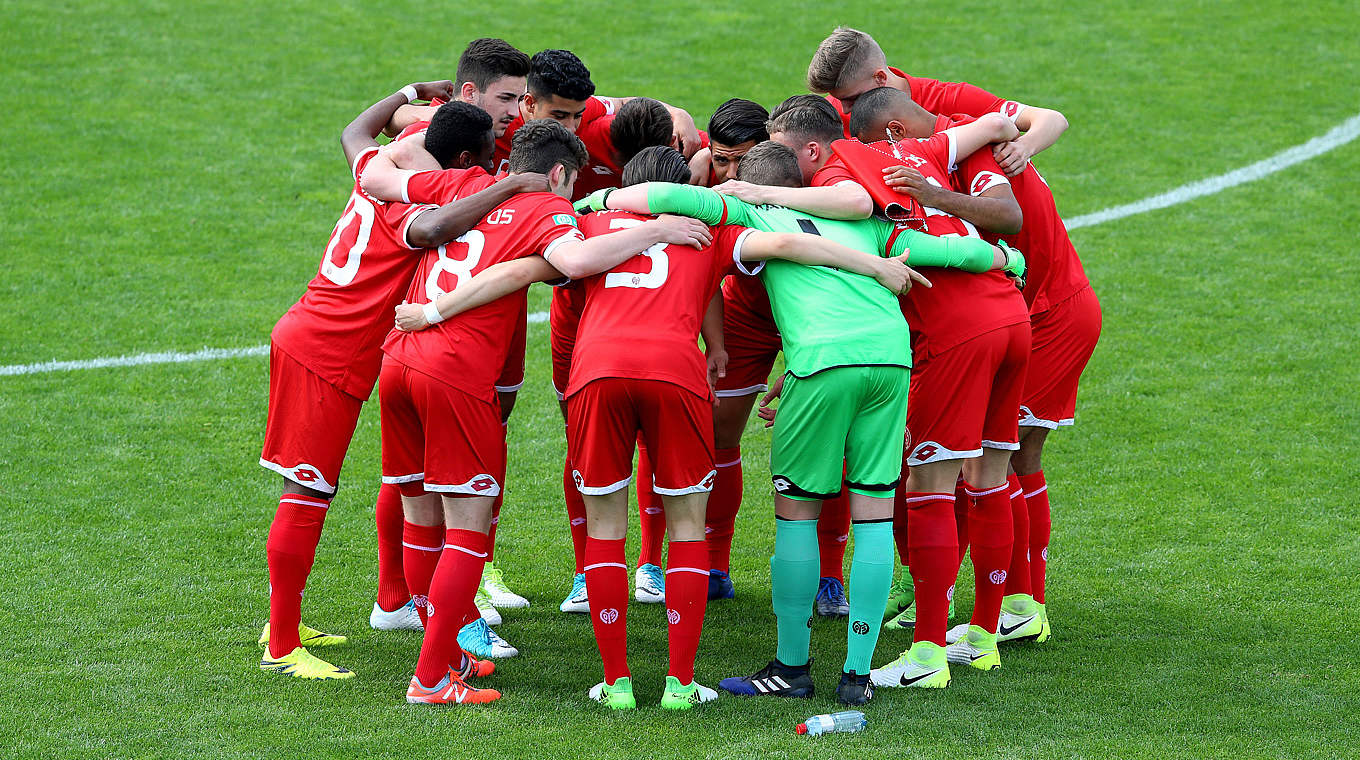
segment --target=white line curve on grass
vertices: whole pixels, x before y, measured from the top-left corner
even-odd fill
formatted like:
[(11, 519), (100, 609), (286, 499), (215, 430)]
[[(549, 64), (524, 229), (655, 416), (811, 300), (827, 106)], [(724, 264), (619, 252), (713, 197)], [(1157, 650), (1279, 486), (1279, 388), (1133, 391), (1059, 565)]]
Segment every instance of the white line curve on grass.
[[(1181, 204), (1263, 178), (1333, 150), (1360, 137), (1360, 113), (1322, 135), (1251, 164), (1223, 174), (1186, 184), (1155, 196), (1068, 219), (1065, 223), (1068, 230), (1075, 230)], [(268, 344), (246, 348), (228, 349), (205, 349), (195, 352), (160, 352), (72, 361), (50, 361), (38, 363), (0, 366), (0, 376), (11, 376), (142, 365), (189, 362), (268, 355)], [(542, 323), (548, 320), (548, 312), (533, 312), (528, 315), (529, 323)]]

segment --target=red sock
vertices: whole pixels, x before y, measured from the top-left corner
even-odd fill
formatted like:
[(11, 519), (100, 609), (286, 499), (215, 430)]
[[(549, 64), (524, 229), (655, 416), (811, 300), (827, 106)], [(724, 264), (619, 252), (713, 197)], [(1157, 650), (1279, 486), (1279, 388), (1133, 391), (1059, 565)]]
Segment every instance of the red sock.
[(707, 601), (708, 579), (708, 553), (705, 541), (671, 541), (668, 546), (668, 562), (666, 574), (666, 602), (668, 620), (669, 674), (679, 679), (682, 684), (693, 683), (695, 661), (702, 630)]
[(648, 452), (639, 435), (637, 442), (638, 455), (636, 488), (640, 525), (640, 545), (637, 565), (650, 564), (662, 567), (662, 546), (665, 536), (665, 518), (659, 495), (652, 491), (654, 472)]
[(955, 493), (955, 510), (956, 530), (959, 544), (958, 563), (960, 568), (968, 550), (970, 540), (968, 520), (968, 513), (972, 505), (972, 500), (968, 493), (970, 486), (961, 478), (956, 484)]
[(575, 573), (579, 574), (584, 572), (584, 560), (586, 537), (586, 512), (583, 498), (576, 486), (572, 474), (573, 467), (569, 459), (564, 464), (563, 490), (570, 530), (575, 562)]
[(427, 605), (431, 582), (442, 552), (444, 540), (444, 525), (426, 526), (405, 522), (403, 528), (403, 555), (406, 583), (422, 623), (427, 621)]
[(461, 659), (457, 635), (462, 626), (466, 609), (474, 595), (480, 580), (487, 553), (488, 535), (479, 532), (463, 529), (447, 529), (445, 533), (445, 545), (433, 577), (427, 605), (428, 616), (425, 635), (415, 673), (422, 684), (428, 687), (437, 684), (446, 674), (450, 663)]
[(301, 645), (298, 633), (301, 597), (312, 566), (330, 500), (297, 494), (283, 494), (266, 542), (266, 552), (270, 584), (270, 654), (274, 657), (283, 657)]
[(908, 566), (915, 591), (916, 615), (914, 641), (930, 641), (944, 647), (949, 604), (957, 572), (957, 541), (954, 518), (954, 495), (947, 493), (908, 492), (904, 500), (906, 509)]
[(971, 533), (971, 550), (975, 579), (975, 603), (971, 623), (994, 633), (997, 627), (1007, 570), (1010, 564), (1013, 539), (1011, 506), (1008, 483), (980, 491), (972, 490), (968, 493), (975, 503), (969, 514), (969, 525)]
[(1046, 570), (1051, 529), (1051, 516), (1048, 489), (1042, 469), (1030, 474), (1019, 476), (1019, 481), (1024, 491), (1030, 518), (1030, 530), (1029, 541), (1031, 580), (1031, 590), (1036, 602), (1044, 603)]
[(380, 488), (375, 508), (378, 543), (378, 584), (377, 603), (381, 609), (391, 612), (404, 605), (411, 597), (403, 574), (403, 512), (400, 489), (397, 485), (384, 483)]
[(843, 566), (850, 525), (850, 519), (848, 497), (848, 488), (843, 487), (839, 495), (824, 501), (817, 525), (818, 541), (820, 553), (820, 577), (836, 578), (844, 584)]
[(1007, 488), (1011, 504), (1012, 518), (1013, 545), (1010, 565), (1008, 569), (1004, 594), (1031, 594), (1031, 572), (1029, 556), (1029, 543), (1030, 523), (1028, 509), (1023, 490), (1016, 475), (1013, 473), (1008, 476)]
[(586, 557), (585, 570), (591, 620), (604, 667), (605, 681), (612, 684), (619, 678), (630, 675), (627, 663), (627, 642), (626, 613), (631, 590), (624, 558), (624, 539), (610, 540), (587, 537), (585, 553)]
[(730, 448), (721, 448), (715, 450), (716, 476), (713, 489), (709, 496), (706, 514), (706, 534), (710, 568), (727, 573), (730, 569), (730, 556), (736, 517), (741, 504), (743, 492), (743, 475), (740, 446)]

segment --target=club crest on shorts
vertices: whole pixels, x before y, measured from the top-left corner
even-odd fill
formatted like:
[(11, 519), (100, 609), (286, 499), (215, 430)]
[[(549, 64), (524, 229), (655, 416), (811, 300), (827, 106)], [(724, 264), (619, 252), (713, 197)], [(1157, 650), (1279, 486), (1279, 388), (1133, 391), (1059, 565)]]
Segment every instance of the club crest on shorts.
[(1005, 582), (1007, 575), (1007, 571), (998, 569), (999, 570), (993, 570), (988, 576), (991, 583), (995, 585), (999, 585)]
[(667, 608), (667, 616), (668, 622), (672, 625), (677, 625), (681, 620), (681, 614), (675, 609)]
[(619, 616), (618, 610), (614, 608), (607, 608), (600, 611), (599, 616), (600, 620), (605, 624), (612, 624), (618, 620)]

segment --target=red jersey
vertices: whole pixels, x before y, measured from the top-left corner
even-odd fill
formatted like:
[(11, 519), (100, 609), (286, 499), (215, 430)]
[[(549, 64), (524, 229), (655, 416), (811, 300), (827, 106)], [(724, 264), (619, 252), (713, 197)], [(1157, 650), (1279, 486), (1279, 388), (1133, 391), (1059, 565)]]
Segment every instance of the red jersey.
[[(1003, 99), (983, 89), (967, 83), (947, 82), (908, 75), (896, 68), (889, 66), (889, 71), (907, 80), (911, 98), (924, 109), (934, 114), (964, 114), (978, 118), (986, 113), (999, 112), (1013, 120), (1026, 108), (1023, 104)], [(849, 114), (845, 112), (839, 100), (828, 95), (828, 99), (841, 111), (847, 137), (851, 137), (849, 130)]]
[[(612, 377), (658, 380), (673, 383), (704, 398), (710, 398), (704, 355), (697, 345), (703, 316), (723, 277), (734, 268), (734, 256), (739, 252), (740, 240), (749, 230), (732, 224), (714, 228), (713, 242), (702, 252), (679, 246), (656, 245), (609, 270), (584, 280), (585, 306), (580, 319), (566, 394), (568, 398), (594, 379)], [(582, 232), (593, 237), (642, 224), (648, 217), (621, 211), (605, 211), (582, 217)]]
[(810, 186), (815, 187), (821, 187), (832, 186), (847, 181), (858, 184), (858, 180), (853, 176), (840, 156), (833, 154), (823, 166), (811, 177)]
[[(983, 237), (993, 243), (1006, 236), (1025, 256), (1028, 268), (1023, 296), (1031, 314), (1040, 314), (1090, 285), (1059, 213), (1051, 190), (1031, 162), (1020, 174), (1008, 180), (1023, 213), (1024, 222), (1020, 231), (1012, 235), (1002, 236), (984, 232)], [(978, 195), (996, 183), (986, 175), (993, 174), (1005, 179), (1004, 173), (991, 157), (990, 151), (980, 150), (968, 159), (969, 163), (977, 162), (982, 167), (973, 180), (960, 184), (972, 195)], [(973, 117), (960, 114), (952, 117), (937, 116), (936, 132), (973, 121)]]
[(574, 189), (574, 199), (579, 199), (598, 189), (613, 187), (618, 188), (621, 183), (622, 166), (617, 161), (617, 152), (612, 142), (610, 131), (615, 116), (611, 114), (595, 120), (588, 124), (583, 123), (577, 134), (585, 145), (590, 156), (589, 161), (579, 172)]
[[(584, 240), (569, 202), (553, 193), (539, 192), (516, 195), (492, 211), (477, 226), (454, 241), (424, 253), (406, 296), (409, 303), (427, 304), (488, 267), (501, 262), (532, 255), (551, 256), (553, 249), (564, 242)], [(515, 326), (527, 293), (527, 288), (429, 328), (411, 333), (392, 330), (381, 349), (398, 362), (490, 403), (495, 399), (494, 385), (505, 364)]]
[[(516, 117), (508, 126), (503, 135), (496, 139), (493, 163), (497, 175), (504, 173), (508, 170), (508, 160), (514, 134), (525, 122), (522, 115)], [(593, 95), (586, 100), (586, 107), (577, 131), (583, 130), (590, 124), (601, 117), (614, 114), (614, 107), (610, 101), (602, 97)]]
[(356, 156), (353, 168), (355, 182), (345, 210), (333, 229), (317, 274), (300, 300), (283, 315), (272, 331), (271, 342), (301, 364), (350, 395), (361, 399), (369, 397), (381, 367), (381, 342), (391, 326), (393, 309), (400, 301), (420, 258), (406, 240), (406, 231), (413, 219), (431, 206), (382, 202), (362, 192), (357, 178), (378, 150), (375, 146)]
[[(904, 313), (912, 330), (913, 353), (919, 362), (972, 338), (995, 329), (1030, 320), (1024, 301), (1008, 277), (998, 270), (975, 274), (947, 268), (925, 268), (933, 288), (914, 287), (902, 300)], [(955, 169), (956, 155), (952, 133), (945, 131), (926, 139), (908, 139), (895, 144), (906, 164), (913, 166), (926, 177), (927, 181), (940, 187), (951, 187), (951, 171)], [(939, 236), (981, 237), (971, 223), (931, 207), (924, 207), (926, 232)], [(987, 167), (984, 163), (966, 162), (964, 170), (970, 183), (979, 175), (978, 167)], [(891, 151), (893, 147), (885, 142), (874, 145), (878, 149)], [(990, 160), (990, 154), (984, 150), (984, 157)]]

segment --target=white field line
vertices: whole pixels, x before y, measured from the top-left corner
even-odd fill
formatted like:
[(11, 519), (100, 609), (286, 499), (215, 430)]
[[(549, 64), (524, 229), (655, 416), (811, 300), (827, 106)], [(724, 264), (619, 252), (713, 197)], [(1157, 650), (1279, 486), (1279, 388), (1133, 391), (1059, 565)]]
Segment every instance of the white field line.
[[(1066, 220), (1066, 225), (1069, 230), (1105, 223), (1141, 213), (1165, 208), (1217, 193), (1239, 185), (1255, 181), (1323, 154), (1360, 137), (1360, 113), (1343, 122), (1325, 134), (1234, 171), (1187, 184), (1157, 195)], [(0, 376), (8, 376), (169, 363), (178, 363), (268, 355), (268, 344), (246, 348), (230, 349), (204, 349), (195, 353), (161, 352), (71, 361), (52, 361), (29, 364), (0, 366)], [(528, 315), (529, 323), (542, 323), (548, 319), (548, 312), (535, 312)]]

